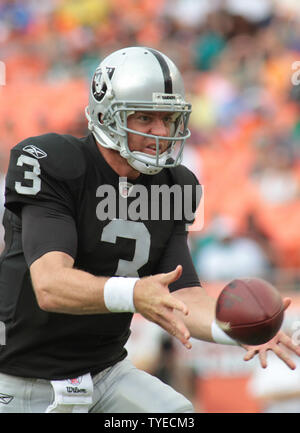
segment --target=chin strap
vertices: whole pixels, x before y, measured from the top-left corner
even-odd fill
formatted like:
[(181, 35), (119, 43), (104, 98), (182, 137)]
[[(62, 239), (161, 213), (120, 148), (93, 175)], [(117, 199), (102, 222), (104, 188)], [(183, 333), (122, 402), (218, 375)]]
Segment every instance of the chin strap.
[(149, 165), (146, 164), (136, 160), (133, 158), (127, 158), (127, 160), (128, 164), (136, 170), (143, 174), (152, 175), (158, 174), (163, 168), (164, 167), (156, 167)]

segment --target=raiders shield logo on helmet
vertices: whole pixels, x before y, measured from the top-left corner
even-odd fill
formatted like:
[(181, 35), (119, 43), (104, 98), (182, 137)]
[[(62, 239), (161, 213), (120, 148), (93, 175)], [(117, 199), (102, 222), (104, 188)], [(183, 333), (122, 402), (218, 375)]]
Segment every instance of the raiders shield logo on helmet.
[[(103, 74), (101, 69), (100, 69), (95, 72), (92, 83), (92, 93), (94, 97), (98, 102), (102, 100), (105, 95), (107, 90), (107, 86), (105, 82)], [(106, 69), (109, 79), (111, 79), (116, 68), (108, 67)]]

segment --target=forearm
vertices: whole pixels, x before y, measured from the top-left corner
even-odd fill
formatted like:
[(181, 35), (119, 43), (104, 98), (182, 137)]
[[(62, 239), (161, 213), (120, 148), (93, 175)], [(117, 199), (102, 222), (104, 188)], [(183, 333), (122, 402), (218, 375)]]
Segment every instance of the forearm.
[[(108, 278), (104, 277), (97, 277), (87, 272), (72, 268), (73, 264), (68, 256), (61, 254), (49, 253), (49, 256), (36, 261), (31, 267), (31, 276), (33, 285), (39, 305), (44, 310), (52, 312), (74, 314), (88, 314), (107, 313), (109, 312), (104, 303), (104, 285)], [(64, 266), (60, 266), (63, 261)]]
[(108, 313), (109, 311), (105, 306), (103, 293), (104, 291), (104, 285), (108, 278), (100, 277), (96, 277), (86, 272), (75, 269), (64, 269), (57, 274), (51, 281), (49, 285), (44, 287), (44, 295), (47, 309), (53, 312), (75, 314), (85, 314)]
[(189, 314), (183, 318), (185, 324), (190, 331), (191, 337), (206, 341), (213, 341), (211, 331), (211, 326), (215, 316), (215, 310), (216, 300), (207, 294), (205, 290), (201, 287), (192, 287), (190, 288), (184, 288), (173, 293), (173, 295), (184, 302), (188, 306)]

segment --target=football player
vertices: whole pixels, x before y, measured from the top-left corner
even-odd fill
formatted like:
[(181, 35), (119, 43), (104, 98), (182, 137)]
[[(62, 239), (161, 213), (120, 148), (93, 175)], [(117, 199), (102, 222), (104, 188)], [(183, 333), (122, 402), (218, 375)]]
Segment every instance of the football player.
[[(223, 333), (214, 321), (215, 301), (206, 295), (198, 280), (187, 245), (187, 224), (193, 221), (184, 211), (184, 204), (190, 197), (194, 213), (198, 203), (198, 183), (194, 175), (181, 164), (183, 147), (190, 134), (187, 125), (192, 106), (185, 100), (182, 77), (174, 63), (165, 55), (151, 48), (131, 47), (116, 51), (104, 59), (96, 70), (91, 84), (89, 102), (86, 112), (90, 133), (82, 138), (52, 133), (27, 139), (12, 148), (6, 182), (5, 249), (1, 257), (0, 300), (0, 319), (5, 325), (5, 342), (0, 349), (0, 393), (6, 396), (0, 403), (1, 412), (193, 412), (192, 404), (184, 397), (154, 377), (135, 368), (126, 358), (125, 343), (129, 337), (132, 315), (136, 312), (160, 326), (190, 349), (190, 337), (226, 344), (237, 344)], [(293, 363), (277, 343), (281, 341), (294, 350), (298, 350), (284, 333), (279, 333), (274, 340), (264, 346), (248, 347), (245, 359), (250, 359), (258, 352), (264, 367), (266, 350), (273, 350), (293, 369)], [(167, 196), (152, 196), (158, 190), (175, 192)], [(177, 203), (178, 190), (183, 195)]]

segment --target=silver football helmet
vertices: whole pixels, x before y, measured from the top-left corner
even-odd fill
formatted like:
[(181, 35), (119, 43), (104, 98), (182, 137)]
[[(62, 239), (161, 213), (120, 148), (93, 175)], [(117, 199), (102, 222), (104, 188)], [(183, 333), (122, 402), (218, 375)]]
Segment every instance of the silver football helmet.
[[(91, 85), (88, 108), (86, 106), (86, 116), (88, 120), (88, 126), (98, 143), (105, 147), (119, 151), (121, 156), (127, 159), (128, 163), (139, 172), (147, 174), (156, 174), (165, 167), (173, 167), (181, 164), (183, 147), (186, 140), (190, 135), (188, 127), (188, 122), (191, 110), (191, 105), (185, 101), (183, 81), (180, 73), (175, 65), (167, 56), (156, 50), (143, 47), (129, 47), (117, 51), (111, 54), (100, 63), (95, 72)], [(150, 111), (170, 112), (173, 122), (170, 137), (165, 137), (146, 134), (127, 128), (127, 116), (137, 111), (145, 112)], [(156, 144), (156, 154), (152, 155), (130, 150), (127, 135), (128, 131), (151, 138)], [(160, 154), (159, 144), (161, 140), (165, 140), (169, 143), (167, 150)]]

